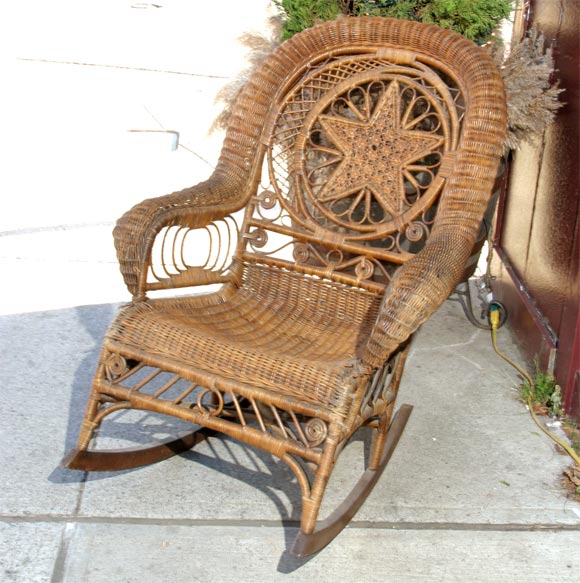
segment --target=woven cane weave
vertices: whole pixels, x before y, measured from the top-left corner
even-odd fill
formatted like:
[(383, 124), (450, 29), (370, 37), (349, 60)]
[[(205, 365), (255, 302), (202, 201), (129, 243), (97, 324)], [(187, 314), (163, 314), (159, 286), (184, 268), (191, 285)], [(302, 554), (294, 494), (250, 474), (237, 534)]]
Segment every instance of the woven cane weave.
[(133, 348), (148, 353), (152, 362), (159, 356), (175, 361), (177, 367), (190, 367), (236, 380), (240, 384), (269, 389), (283, 395), (298, 397), (308, 402), (345, 413), (345, 402), (356, 383), (356, 369), (379, 308), (380, 296), (331, 282), (323, 283), (312, 278), (275, 269), (255, 267), (248, 268), (243, 287), (231, 294), (216, 293), (210, 297), (161, 300), (139, 303), (124, 309), (107, 335), (111, 347), (122, 346), (127, 354)]

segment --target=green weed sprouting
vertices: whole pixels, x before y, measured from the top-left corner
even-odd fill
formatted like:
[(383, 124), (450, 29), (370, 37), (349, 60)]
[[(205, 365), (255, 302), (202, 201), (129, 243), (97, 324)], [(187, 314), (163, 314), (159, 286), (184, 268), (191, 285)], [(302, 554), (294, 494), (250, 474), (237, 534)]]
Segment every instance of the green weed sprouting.
[(561, 387), (556, 383), (552, 374), (541, 371), (538, 357), (535, 357), (534, 362), (535, 370), (534, 387), (531, 387), (527, 380), (522, 383), (519, 388), (520, 398), (524, 403), (529, 401), (540, 408), (545, 408), (551, 416), (556, 417), (562, 415), (562, 400)]

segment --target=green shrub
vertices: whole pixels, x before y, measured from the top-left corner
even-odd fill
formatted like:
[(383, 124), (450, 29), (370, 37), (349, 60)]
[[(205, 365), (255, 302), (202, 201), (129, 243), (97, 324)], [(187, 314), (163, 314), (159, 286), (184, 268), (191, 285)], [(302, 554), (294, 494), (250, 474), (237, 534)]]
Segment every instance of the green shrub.
[(284, 16), (281, 40), (284, 41), (300, 31), (311, 27), (318, 22), (330, 20), (336, 18), (341, 11), (338, 0), (274, 0), (275, 3), (282, 12)]
[(312, 26), (317, 22), (335, 18), (340, 14), (359, 16), (368, 15), (408, 19), (431, 23), (453, 30), (478, 43), (484, 43), (489, 40), (494, 30), (504, 18), (508, 17), (513, 7), (514, 0), (273, 0), (283, 13), (283, 28), (282, 41), (294, 34)]

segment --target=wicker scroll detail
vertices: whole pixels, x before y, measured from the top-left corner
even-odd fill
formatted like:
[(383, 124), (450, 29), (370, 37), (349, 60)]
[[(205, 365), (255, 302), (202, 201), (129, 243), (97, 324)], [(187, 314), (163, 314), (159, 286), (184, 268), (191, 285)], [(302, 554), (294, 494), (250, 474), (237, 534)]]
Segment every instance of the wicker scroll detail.
[[(315, 450), (325, 443), (328, 433), (327, 421), (271, 405), (265, 405), (255, 398), (249, 398), (231, 390), (223, 390), (215, 386), (205, 387), (184, 378), (179, 375), (132, 361), (130, 367), (124, 357), (115, 353), (110, 353), (105, 361), (103, 393), (107, 393), (107, 386), (117, 387), (130, 394), (139, 394), (158, 401), (190, 411), (203, 417), (219, 417), (241, 427), (251, 426), (258, 429), (262, 432), (297, 444), (305, 450)], [(106, 405), (107, 414), (121, 408), (127, 408), (126, 400), (110, 397)]]
[(282, 266), (301, 265), (318, 268), (321, 275), (346, 274), (354, 280), (388, 284), (395, 269), (422, 248), (430, 233), (436, 212), (438, 198), (452, 167), (464, 110), (463, 96), (448, 70), (409, 56), (406, 52), (390, 51), (388, 57), (376, 53), (327, 59), (317, 64), (310, 63), (308, 72), (284, 97), (277, 116), (270, 124), (262, 190), (255, 197), (243, 232), (252, 253), (262, 259), (275, 257)]
[(322, 444), (326, 439), (328, 433), (328, 429), (326, 423), (320, 419), (314, 418), (308, 421), (305, 425), (305, 434), (308, 441), (308, 447), (316, 447)]
[(112, 380), (117, 378), (124, 374), (128, 369), (127, 361), (124, 357), (117, 353), (109, 353), (104, 360), (104, 366), (105, 372), (107, 379)]
[[(210, 415), (211, 416), (219, 416), (223, 410), (224, 402), (221, 392), (214, 387), (209, 388), (203, 388), (197, 396), (196, 404), (197, 408), (201, 413)], [(204, 397), (208, 402), (209, 403), (204, 403)]]

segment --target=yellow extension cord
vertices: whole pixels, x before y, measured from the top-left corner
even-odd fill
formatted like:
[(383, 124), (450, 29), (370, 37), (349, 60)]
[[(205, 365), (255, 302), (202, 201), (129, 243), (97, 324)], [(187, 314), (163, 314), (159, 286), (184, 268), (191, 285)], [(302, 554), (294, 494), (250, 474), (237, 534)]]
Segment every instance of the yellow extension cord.
[(551, 439), (563, 448), (572, 458), (580, 466), (580, 458), (576, 453), (569, 445), (547, 430), (544, 426), (538, 419), (534, 411), (531, 397), (534, 393), (535, 389), (535, 384), (530, 375), (519, 366), (500, 351), (497, 345), (497, 331), (499, 326), (500, 316), (499, 310), (491, 308), (490, 316), (492, 343), (495, 353), (513, 367), (526, 379), (529, 384), (531, 390), (527, 400), (527, 404), (532, 418), (538, 427)]

